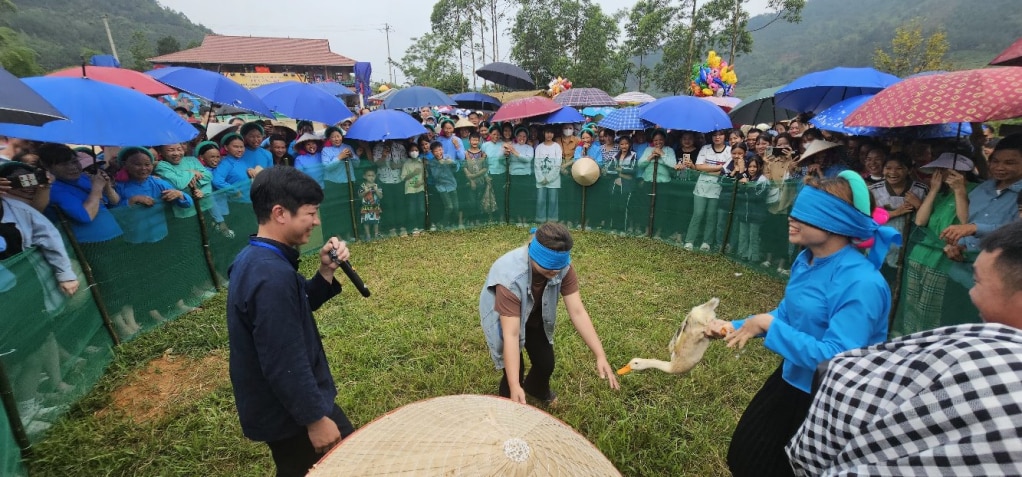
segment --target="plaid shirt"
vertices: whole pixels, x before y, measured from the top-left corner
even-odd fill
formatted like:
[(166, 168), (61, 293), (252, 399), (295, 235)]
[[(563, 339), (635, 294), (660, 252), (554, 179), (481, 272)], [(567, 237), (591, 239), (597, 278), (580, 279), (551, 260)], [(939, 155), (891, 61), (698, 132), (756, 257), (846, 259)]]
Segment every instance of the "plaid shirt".
[(979, 475), (1022, 476), (1022, 330), (998, 324), (967, 324), (925, 331), (869, 347), (848, 351), (833, 358), (823, 377), (808, 417), (786, 448), (796, 474), (815, 476), (861, 475), (909, 476), (914, 475)]

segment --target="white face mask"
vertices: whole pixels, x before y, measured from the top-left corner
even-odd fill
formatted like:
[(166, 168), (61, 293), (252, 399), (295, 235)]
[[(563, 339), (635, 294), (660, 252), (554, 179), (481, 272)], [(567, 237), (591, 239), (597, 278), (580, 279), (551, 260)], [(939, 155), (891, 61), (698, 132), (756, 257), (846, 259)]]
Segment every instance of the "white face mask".
[(569, 128), (565, 128), (562, 132), (564, 136), (572, 136), (574, 131), (573, 129)]
[(412, 151), (410, 152), (409, 153), (409, 157), (414, 159), (419, 157), (419, 152), (417, 151)]

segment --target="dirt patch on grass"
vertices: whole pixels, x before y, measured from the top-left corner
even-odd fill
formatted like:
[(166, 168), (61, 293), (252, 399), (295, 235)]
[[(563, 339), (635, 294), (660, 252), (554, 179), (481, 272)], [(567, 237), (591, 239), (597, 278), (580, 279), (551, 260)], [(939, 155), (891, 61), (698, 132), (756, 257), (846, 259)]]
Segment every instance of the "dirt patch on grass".
[(228, 381), (228, 361), (219, 355), (210, 355), (197, 359), (174, 355), (168, 353), (148, 363), (142, 371), (130, 378), (126, 384), (112, 392), (110, 405), (96, 413), (100, 417), (111, 413), (122, 414), (137, 423), (144, 423), (161, 418), (173, 409), (202, 398)]

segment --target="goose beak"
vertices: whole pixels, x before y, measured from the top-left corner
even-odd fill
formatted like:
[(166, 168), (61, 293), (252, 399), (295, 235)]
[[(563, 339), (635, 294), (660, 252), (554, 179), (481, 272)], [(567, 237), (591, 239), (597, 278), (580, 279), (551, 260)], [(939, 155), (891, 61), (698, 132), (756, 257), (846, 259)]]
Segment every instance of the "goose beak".
[(617, 374), (620, 375), (624, 375), (632, 371), (632, 369), (630, 365), (626, 365), (618, 370), (617, 369)]

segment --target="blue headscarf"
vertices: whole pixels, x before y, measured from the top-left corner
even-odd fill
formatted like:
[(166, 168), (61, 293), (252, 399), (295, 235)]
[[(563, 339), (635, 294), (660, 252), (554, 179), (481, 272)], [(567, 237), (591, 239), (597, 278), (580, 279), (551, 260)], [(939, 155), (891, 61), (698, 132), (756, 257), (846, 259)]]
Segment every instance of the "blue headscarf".
[(790, 216), (799, 221), (832, 233), (849, 237), (856, 241), (874, 241), (869, 247), (867, 257), (877, 269), (881, 267), (891, 245), (902, 243), (901, 234), (894, 228), (880, 225), (874, 219), (838, 197), (814, 187), (810, 186), (802, 188), (795, 201)]
[(547, 270), (560, 270), (566, 267), (570, 264), (570, 251), (555, 251), (542, 245), (534, 236), (529, 244), (528, 251), (529, 257), (541, 267)]

